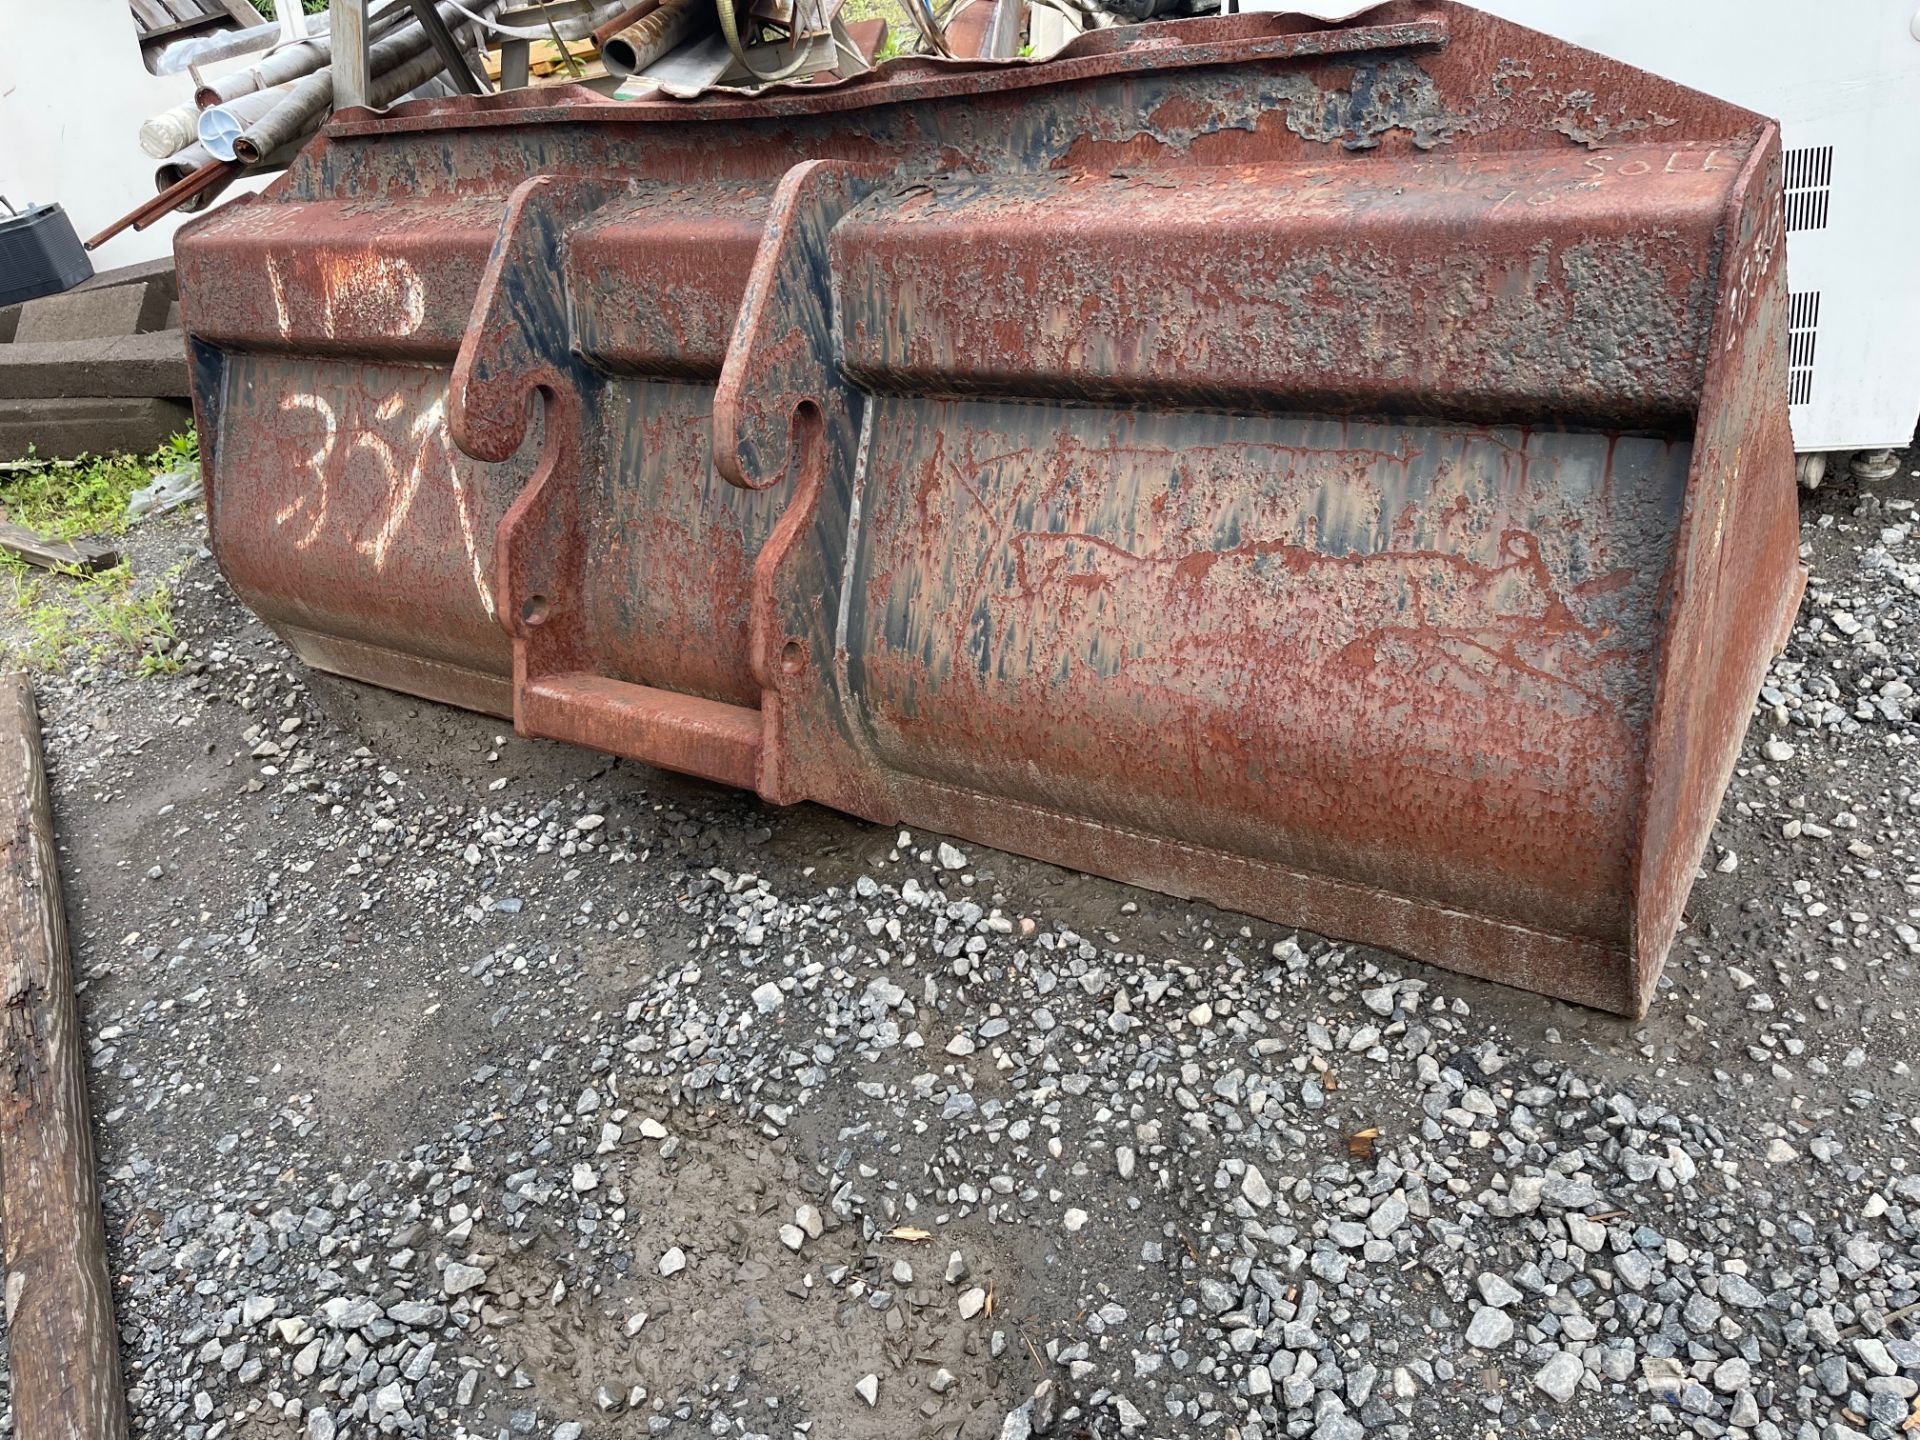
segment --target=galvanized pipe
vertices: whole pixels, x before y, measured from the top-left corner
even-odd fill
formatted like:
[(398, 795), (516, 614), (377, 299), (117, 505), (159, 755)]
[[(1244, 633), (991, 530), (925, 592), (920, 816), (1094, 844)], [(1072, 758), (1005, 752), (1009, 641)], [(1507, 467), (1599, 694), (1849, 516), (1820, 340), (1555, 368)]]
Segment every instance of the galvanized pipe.
[(200, 87), (194, 98), (203, 108), (219, 104), (257, 90), (268, 89), (310, 74), (327, 64), (330, 59), (330, 44), (325, 36), (276, 51), (247, 69), (235, 72)]
[[(197, 88), (195, 102), (204, 109), (258, 90), (268, 89), (302, 77), (331, 62), (331, 36), (321, 33), (309, 39), (273, 52), (249, 68), (234, 72)], [(371, 21), (370, 33), (376, 36), (390, 32), (410, 19), (411, 12), (403, 1), (390, 5)], [(310, 26), (314, 20), (328, 17), (309, 17)], [(277, 36), (276, 25), (269, 27)]]
[[(408, 61), (374, 78), (370, 104), (373, 108), (384, 109), (411, 95), (445, 73), (445, 67), (436, 51), (429, 48)], [(454, 39), (465, 49), (470, 43), (472, 26), (452, 29)], [(489, 13), (493, 5), (471, 7), (480, 15)]]
[(711, 12), (711, 0), (665, 0), (657, 8), (608, 39), (602, 47), (602, 60), (610, 74), (623, 77), (638, 74), (704, 28), (703, 21)]
[(256, 91), (199, 112), (195, 128), (199, 143), (215, 158), (225, 160), (235, 159), (234, 142), (247, 129), (262, 119), (286, 98), (291, 89), (291, 83), (269, 90)]
[[(157, 192), (163, 193), (210, 162), (218, 159), (201, 144), (194, 143), (163, 162), (155, 170), (155, 187)], [(300, 148), (318, 127), (299, 136), (263, 161), (246, 167), (244, 174), (259, 175), (285, 168)], [(217, 197), (217, 189), (195, 193), (175, 208), (189, 213), (207, 208)]]
[[(317, 125), (331, 109), (333, 98), (333, 76), (330, 64), (300, 78), (280, 103), (233, 141), (235, 157), (251, 164)], [(413, 24), (369, 47), (368, 68), (373, 79), (370, 103), (376, 107), (388, 104), (442, 69), (437, 54), (431, 54), (429, 39), (422, 28)], [(406, 69), (411, 79), (395, 88), (388, 80), (424, 54), (432, 55), (430, 65)], [(453, 5), (437, 6), (450, 28), (467, 29), (465, 19)], [(479, 14), (489, 14), (499, 0), (487, 0), (477, 8)]]
[(181, 149), (156, 167), (154, 179), (156, 192), (164, 192), (195, 171), (217, 158), (208, 151), (205, 146), (196, 142)]

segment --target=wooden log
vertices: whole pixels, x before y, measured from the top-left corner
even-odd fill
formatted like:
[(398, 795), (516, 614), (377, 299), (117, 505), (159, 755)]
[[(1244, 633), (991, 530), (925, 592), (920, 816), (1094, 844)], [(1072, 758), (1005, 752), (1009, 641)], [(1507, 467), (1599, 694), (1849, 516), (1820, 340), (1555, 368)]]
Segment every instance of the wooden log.
[(0, 680), (0, 935), (0, 1230), (4, 1230), (6, 1327), (10, 1356), (14, 1434), (18, 1440), (125, 1440), (128, 1430), (86, 1094), (86, 1074), (37, 713), (31, 687), (23, 674)]

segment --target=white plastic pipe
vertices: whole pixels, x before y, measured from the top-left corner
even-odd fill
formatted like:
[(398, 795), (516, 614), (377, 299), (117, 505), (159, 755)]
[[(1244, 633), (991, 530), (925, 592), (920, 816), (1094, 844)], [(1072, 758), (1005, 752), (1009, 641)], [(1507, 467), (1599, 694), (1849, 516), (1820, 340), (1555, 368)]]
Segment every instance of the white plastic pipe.
[[(281, 44), (281, 27), (276, 21), (240, 30), (224, 31), (173, 42), (161, 49), (154, 63), (154, 74), (180, 73), (196, 65), (204, 65)], [(329, 16), (320, 14), (308, 18), (308, 38), (322, 38), (328, 30)]]
[(291, 88), (290, 84), (268, 90), (256, 91), (198, 112), (196, 130), (198, 141), (214, 159), (227, 160), (235, 159), (234, 141), (283, 99)]
[(139, 144), (144, 153), (157, 160), (168, 158), (195, 141), (199, 109), (191, 100), (151, 117), (142, 124), (139, 131)]

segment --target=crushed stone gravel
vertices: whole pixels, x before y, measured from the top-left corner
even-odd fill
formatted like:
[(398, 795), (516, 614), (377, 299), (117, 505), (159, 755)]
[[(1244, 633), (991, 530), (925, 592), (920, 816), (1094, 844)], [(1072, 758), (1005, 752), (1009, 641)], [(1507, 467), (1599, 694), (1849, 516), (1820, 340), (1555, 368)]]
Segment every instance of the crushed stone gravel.
[(47, 679), (42, 691), (84, 1006), (122, 1338), (136, 1434), (173, 1437), (1022, 1437), (1721, 1436), (1741, 1440), (1899, 1440), (1920, 1394), (1920, 1086), (1913, 1075), (1920, 885), (1913, 628), (1920, 623), (1919, 475), (1832, 485), (1805, 502), (1808, 602), (1766, 685), (1654, 1013), (1629, 1023), (960, 843), (753, 800), (309, 673), (233, 601), (184, 521), (159, 529), (186, 557), (177, 675), (143, 680), (103, 663)]

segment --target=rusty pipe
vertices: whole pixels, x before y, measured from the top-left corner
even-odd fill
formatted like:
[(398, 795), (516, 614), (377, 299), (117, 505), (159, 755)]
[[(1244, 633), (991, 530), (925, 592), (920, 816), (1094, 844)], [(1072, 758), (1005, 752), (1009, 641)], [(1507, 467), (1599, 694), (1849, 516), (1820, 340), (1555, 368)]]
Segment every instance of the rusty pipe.
[(330, 110), (333, 91), (332, 71), (329, 65), (316, 70), (293, 84), (279, 104), (232, 140), (235, 157), (252, 164), (301, 131), (321, 122)]
[(663, 0), (656, 8), (634, 23), (610, 37), (602, 47), (601, 56), (608, 73), (623, 77), (638, 74), (703, 29), (702, 19), (711, 13), (710, 0)]
[(622, 10), (590, 33), (597, 49), (603, 51), (611, 39), (659, 8), (662, 0), (642, 0), (637, 4)]

